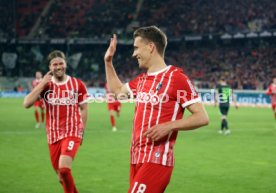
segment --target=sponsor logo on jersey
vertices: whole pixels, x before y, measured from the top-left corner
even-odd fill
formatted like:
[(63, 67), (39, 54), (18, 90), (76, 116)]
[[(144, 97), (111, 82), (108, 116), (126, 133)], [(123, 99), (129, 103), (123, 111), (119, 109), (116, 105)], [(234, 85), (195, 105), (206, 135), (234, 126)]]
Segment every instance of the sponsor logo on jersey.
[(54, 105), (74, 105), (78, 103), (78, 95), (80, 94), (73, 92), (75, 91), (62, 91), (61, 96), (58, 95), (58, 93), (51, 90), (50, 90), (46, 92), (44, 96), (44, 100), (48, 103)]
[(162, 94), (158, 95), (152, 91), (148, 93), (146, 92), (138, 92), (137, 95), (137, 102), (144, 103), (151, 103), (152, 105), (156, 105), (160, 103), (160, 102), (164, 103), (169, 101), (168, 95)]

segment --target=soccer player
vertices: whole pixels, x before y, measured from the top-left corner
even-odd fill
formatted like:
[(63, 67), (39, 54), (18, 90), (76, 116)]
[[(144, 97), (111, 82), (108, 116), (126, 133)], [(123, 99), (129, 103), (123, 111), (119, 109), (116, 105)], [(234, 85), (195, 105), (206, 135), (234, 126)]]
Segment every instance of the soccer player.
[[(44, 103), (42, 99), (40, 98), (38, 98), (35, 102), (33, 106), (34, 106), (34, 110), (36, 123), (35, 127), (38, 128), (43, 124), (44, 124)], [(40, 71), (36, 71), (35, 75), (35, 79), (32, 82), (32, 90), (35, 87), (41, 82), (42, 78), (42, 73)], [(41, 119), (39, 115), (39, 110), (40, 108), (40, 111)]]
[[(117, 39), (115, 33), (111, 39), (109, 47), (106, 52), (104, 59), (105, 63), (107, 82), (111, 91), (117, 95), (130, 95), (136, 98), (136, 104), (133, 125), (131, 148), (130, 181), (130, 185), (128, 193), (160, 193), (164, 192), (170, 180), (174, 164), (174, 156), (173, 149), (177, 136), (178, 130), (191, 130), (208, 124), (208, 116), (202, 104), (199, 96), (193, 84), (180, 68), (166, 64), (164, 60), (164, 55), (167, 42), (167, 38), (163, 31), (155, 26), (138, 28), (134, 33), (134, 51), (132, 56), (137, 59), (140, 68), (144, 69), (146, 72), (139, 75), (128, 83), (124, 84), (120, 81), (114, 68), (112, 60), (116, 50)], [(184, 109), (188, 109), (192, 114), (186, 118), (183, 118)]]
[(111, 94), (108, 88), (108, 86), (106, 83), (105, 88), (106, 92), (107, 100), (108, 109), (110, 117), (110, 121), (112, 126), (112, 131), (115, 132), (117, 131), (115, 116), (116, 114), (117, 116), (118, 117), (119, 117), (121, 108), (121, 103), (113, 97), (114, 96), (109, 94)]
[(54, 50), (48, 56), (48, 62), (50, 71), (44, 76), (42, 80), (25, 98), (23, 104), (25, 108), (31, 107), (40, 96), (44, 100), (46, 108), (46, 127), (48, 142), (48, 144), (52, 165), (59, 177), (60, 182), (62, 185), (65, 193), (76, 193), (78, 192), (71, 173), (71, 168), (72, 162), (82, 141), (84, 130), (86, 126), (88, 105), (87, 104), (87, 89), (82, 81), (66, 74), (67, 63), (64, 53), (58, 50)]
[(272, 109), (274, 113), (274, 117), (276, 121), (276, 76), (275, 78), (274, 76), (273, 81), (268, 88), (266, 92), (266, 94), (271, 96), (271, 101)]
[(219, 104), (219, 108), (221, 115), (221, 127), (219, 131), (220, 134), (224, 134), (227, 135), (231, 133), (231, 132), (228, 125), (227, 116), (229, 111), (230, 105), (230, 100), (232, 96), (236, 109), (238, 109), (236, 98), (232, 91), (231, 87), (229, 85), (228, 86), (224, 77), (222, 77), (219, 82), (218, 86), (217, 87), (217, 93), (215, 99), (215, 105), (216, 107), (218, 102)]

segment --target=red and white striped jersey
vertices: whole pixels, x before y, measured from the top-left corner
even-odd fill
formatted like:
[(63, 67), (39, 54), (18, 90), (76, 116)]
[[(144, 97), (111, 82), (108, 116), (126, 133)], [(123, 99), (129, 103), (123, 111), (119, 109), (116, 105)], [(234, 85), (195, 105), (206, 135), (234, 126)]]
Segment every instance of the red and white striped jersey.
[(152, 163), (161, 164), (165, 166), (174, 166), (174, 159), (173, 148), (177, 136), (177, 132), (172, 132), (167, 136), (156, 142), (154, 142), (148, 138), (143, 136), (144, 132), (155, 125), (180, 119), (183, 117), (184, 109), (191, 104), (201, 101), (195, 88), (187, 76), (183, 72), (181, 69), (173, 66), (169, 66), (159, 72), (151, 73), (143, 73), (128, 83), (125, 84), (131, 94), (136, 98), (136, 104), (133, 125), (131, 149), (131, 164), (146, 163)]
[(271, 104), (276, 104), (276, 84), (274, 84), (272, 83), (269, 87), (266, 92), (267, 95), (271, 95)]
[(86, 87), (82, 81), (76, 78), (67, 75), (66, 81), (62, 83), (56, 83), (53, 78), (44, 89), (40, 96), (44, 100), (46, 108), (46, 127), (48, 143), (52, 144), (66, 137), (71, 136), (81, 138), (84, 130), (80, 112), (79, 105), (87, 102), (88, 95)]

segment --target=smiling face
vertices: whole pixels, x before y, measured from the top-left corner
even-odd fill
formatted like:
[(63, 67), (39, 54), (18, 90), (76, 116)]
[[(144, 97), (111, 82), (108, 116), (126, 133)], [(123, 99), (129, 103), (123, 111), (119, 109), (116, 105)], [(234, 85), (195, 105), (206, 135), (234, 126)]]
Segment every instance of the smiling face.
[(63, 79), (65, 75), (67, 65), (65, 60), (63, 58), (57, 57), (55, 58), (54, 58), (50, 61), (49, 66), (50, 71), (54, 72), (53, 73), (53, 76), (58, 79)]
[(149, 62), (152, 56), (153, 44), (154, 43), (148, 42), (144, 40), (140, 37), (139, 36), (134, 39), (134, 51), (132, 55), (133, 57), (137, 59), (139, 66), (139, 68), (146, 69), (150, 68), (149, 67)]

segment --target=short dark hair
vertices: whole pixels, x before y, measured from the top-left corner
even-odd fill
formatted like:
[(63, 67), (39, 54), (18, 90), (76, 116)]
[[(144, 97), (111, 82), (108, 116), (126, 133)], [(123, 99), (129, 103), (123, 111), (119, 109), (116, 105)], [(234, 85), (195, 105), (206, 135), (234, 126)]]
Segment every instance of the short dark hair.
[(61, 58), (63, 58), (66, 62), (66, 58), (65, 55), (62, 51), (58, 50), (53, 50), (55, 51), (50, 52), (47, 58), (48, 64), (49, 66), (51, 61), (51, 60), (58, 57)]
[(141, 27), (135, 30), (133, 34), (133, 38), (140, 37), (143, 39), (153, 42), (155, 45), (159, 54), (164, 57), (165, 50), (167, 45), (167, 37), (166, 35), (162, 30), (155, 26), (148, 26), (146, 27)]

